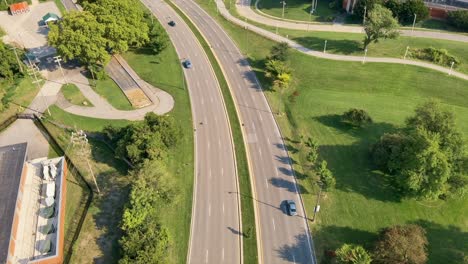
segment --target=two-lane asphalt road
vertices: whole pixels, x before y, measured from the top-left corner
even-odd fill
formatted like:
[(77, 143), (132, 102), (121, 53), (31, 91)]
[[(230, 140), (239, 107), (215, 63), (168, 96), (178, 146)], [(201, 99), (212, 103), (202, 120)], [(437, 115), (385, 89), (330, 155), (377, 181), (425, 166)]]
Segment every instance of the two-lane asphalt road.
[[(239, 201), (238, 196), (231, 194), (238, 191), (235, 160), (230, 129), (220, 88), (206, 54), (184, 21), (163, 1), (141, 0), (159, 20), (167, 31), (174, 45), (181, 60), (189, 58), (194, 66), (190, 69), (184, 69), (190, 95), (195, 132), (196, 156), (195, 173), (196, 183), (194, 189), (191, 233), (187, 263), (241, 263), (241, 245), (239, 209)], [(172, 27), (167, 24), (170, 20), (175, 21), (176, 26)]]
[[(213, 18), (212, 18), (192, 0), (172, 0), (175, 4), (189, 16), (206, 38), (218, 59), (229, 83), (243, 126), (243, 134), (246, 141), (254, 190), (259, 247), (259, 259), (261, 263), (269, 264), (280, 263), (315, 263), (315, 256), (304, 210), (288, 155), (281, 135), (270, 108), (256, 77), (245, 58), (234, 43)], [(298, 216), (291, 217), (286, 215), (281, 204), (285, 200), (295, 200), (298, 208)]]

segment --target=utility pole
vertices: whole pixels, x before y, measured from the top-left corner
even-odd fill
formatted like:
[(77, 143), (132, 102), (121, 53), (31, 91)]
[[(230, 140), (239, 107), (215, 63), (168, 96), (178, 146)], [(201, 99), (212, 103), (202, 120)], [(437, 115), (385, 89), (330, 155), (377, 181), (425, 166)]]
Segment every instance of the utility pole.
[(284, 20), (284, 15), (286, 2), (284, 0), (279, 3), (282, 3), (283, 7), (282, 8), (282, 17)]
[(414, 12), (414, 18), (412, 28), (411, 35), (413, 36), (414, 29), (417, 16), (416, 12), (415, 14)]
[(406, 60), (407, 54), (409, 50), (409, 46), (407, 46), (406, 49), (404, 56), (404, 60)]
[(21, 60), (20, 62), (16, 49), (17, 48), (13, 46), (11, 49), (14, 51), (17, 61), (18, 65), (20, 69), (20, 72), (23, 73), (23, 69), (21, 64)]
[(452, 73), (453, 68), (454, 64), (454, 60), (453, 62), (452, 60), (451, 65), (449, 73), (449, 77)]
[(97, 190), (97, 193), (100, 194), (100, 190), (97, 183), (96, 179), (91, 166), (89, 162), (89, 155), (91, 151), (90, 150), (88, 146), (88, 141), (87, 136), (84, 132), (83, 130), (79, 130), (79, 131), (71, 133), (71, 137), (70, 140), (73, 146), (78, 145), (79, 149), (78, 150), (78, 155), (84, 158), (85, 159), (89, 170), (92, 177)]
[(367, 6), (365, 6), (364, 9), (363, 22), (363, 26), (365, 24), (366, 18)]
[(320, 182), (318, 182), (319, 190), (318, 194), (317, 199), (316, 205), (314, 209), (314, 213), (312, 221), (315, 221), (316, 217), (316, 214), (319, 212), (320, 208), (319, 202), (321, 194), (322, 188), (322, 183)]
[(66, 78), (61, 65), (61, 60), (62, 62), (61, 56), (54, 56), (56, 57), (52, 57), (54, 58), (54, 63), (55, 61), (58, 65), (60, 69), (63, 79), (66, 85), (67, 84), (68, 86), (68, 82)]
[(38, 67), (30, 61), (29, 57), (28, 56), (28, 60), (29, 64), (28, 65), (29, 69), (27, 70), (28, 74), (29, 75), (34, 77), (34, 81), (32, 83), (37, 85), (37, 87), (39, 90), (43, 99), (43, 101), (45, 109), (47, 109), (49, 115), (52, 116), (50, 112), (49, 108), (46, 102), (46, 100), (42, 92), (42, 90), (39, 83), (41, 83), (41, 81), (37, 76)]
[(364, 64), (366, 60), (367, 54), (368, 49), (366, 47), (365, 52), (363, 59), (362, 64)]

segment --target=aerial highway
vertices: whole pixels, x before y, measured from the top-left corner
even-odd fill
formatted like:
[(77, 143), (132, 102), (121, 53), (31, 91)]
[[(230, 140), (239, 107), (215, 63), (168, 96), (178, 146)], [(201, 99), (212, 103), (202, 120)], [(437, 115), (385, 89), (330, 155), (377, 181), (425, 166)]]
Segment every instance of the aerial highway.
[[(247, 148), (254, 193), (253, 201), (256, 209), (259, 255), (259, 263), (315, 263), (315, 257), (311, 238), (307, 223), (308, 220), (297, 187), (296, 181), (289, 157), (279, 129), (263, 92), (254, 73), (251, 69), (246, 58), (242, 54), (233, 41), (225, 32), (220, 25), (193, 1), (189, 0), (172, 0), (190, 18), (199, 29), (210, 45), (220, 63), (228, 82), (235, 101), (242, 125), (244, 138)], [(297, 205), (298, 216), (288, 216), (281, 205), (284, 200), (294, 200)]]
[(180, 17), (163, 1), (157, 1), (143, 0), (142, 2), (148, 7), (159, 20), (168, 33), (182, 63), (189, 59), (192, 66), (184, 69), (191, 100), (196, 149), (195, 176), (191, 231), (187, 263), (241, 263), (242, 256), (241, 247), (242, 243), (241, 236), (239, 197), (232, 194), (238, 192), (238, 188), (235, 159), (230, 127), (223, 99), (219, 85), (208, 59), (203, 49), (192, 32)]

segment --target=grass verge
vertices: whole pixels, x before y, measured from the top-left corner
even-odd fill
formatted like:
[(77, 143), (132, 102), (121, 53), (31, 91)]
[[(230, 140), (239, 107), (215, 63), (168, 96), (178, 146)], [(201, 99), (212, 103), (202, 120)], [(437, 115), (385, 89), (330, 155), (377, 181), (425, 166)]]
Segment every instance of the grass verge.
[(68, 12), (64, 5), (63, 4), (61, 0), (54, 0), (55, 3), (57, 7), (61, 13), (63, 15)]
[[(34, 83), (33, 85), (31, 77), (25, 77), (20, 80), (18, 84), (13, 88), (15, 91), (10, 103), (9, 107), (2, 112), (0, 112), (0, 123), (2, 123), (7, 119), (12, 116), (18, 113), (23, 112), (26, 107), (30, 104), (39, 91), (41, 84), (39, 88)], [(5, 83), (0, 84), (0, 89), (9, 89)]]
[(109, 77), (102, 80), (90, 80), (90, 82), (95, 82), (95, 86), (92, 87), (97, 93), (103, 97), (115, 108), (119, 110), (135, 110), (123, 92), (113, 80)]
[(184, 20), (188, 25), (197, 38), (208, 57), (218, 80), (224, 99), (230, 122), (235, 149), (238, 175), (240, 192), (244, 194), (241, 197), (242, 232), (244, 233), (243, 242), (243, 259), (244, 263), (256, 263), (258, 262), (254, 211), (252, 199), (248, 198), (252, 196), (246, 152), (242, 135), (240, 124), (228, 84), (225, 78), (220, 66), (215, 57), (208, 44), (196, 27), (193, 24), (172, 2), (166, 1)]
[[(318, 0), (317, 4), (317, 8), (313, 15), (310, 16), (311, 6), (311, 1), (299, 0), (287, 0), (284, 10), (284, 18), (287, 19), (307, 21), (311, 21), (324, 22), (324, 21), (331, 22), (326, 20), (327, 17), (331, 17), (333, 18), (339, 14), (338, 8), (342, 8), (338, 5), (340, 5), (341, 1), (335, 1), (336, 5), (335, 8), (330, 8), (329, 3), (333, 1), (323, 0)], [(258, 9), (266, 14), (280, 18), (282, 17), (283, 7), (281, 2), (276, 0), (261, 0), (258, 4)], [(255, 1), (257, 0), (252, 0), (252, 8), (255, 9)]]
[(70, 84), (65, 84), (61, 86), (61, 91), (66, 99), (71, 103), (75, 105), (86, 106), (88, 107), (93, 106), (86, 98), (75, 84), (69, 83)]
[[(170, 263), (185, 264), (188, 248), (192, 207), (192, 198), (194, 174), (194, 148), (192, 119), (189, 95), (184, 83), (184, 78), (181, 66), (176, 52), (171, 43), (166, 49), (156, 56), (149, 50), (144, 48), (133, 50), (124, 54), (123, 57), (142, 79), (152, 85), (170, 93), (176, 102), (174, 108), (170, 113), (178, 123), (181, 128), (182, 136), (177, 146), (168, 153), (169, 158), (168, 168), (169, 172), (174, 177), (179, 193), (178, 199), (171, 204), (170, 208), (164, 207), (160, 214), (160, 218), (164, 226), (168, 227), (173, 244), (170, 250)], [(160, 23), (155, 18), (153, 23)]]
[[(463, 239), (468, 234), (468, 224), (462, 212), (468, 210), (468, 200), (467, 196), (445, 201), (422, 201), (399, 199), (388, 185), (385, 177), (373, 170), (368, 155), (369, 146), (385, 132), (390, 132), (403, 125), (405, 118), (412, 114), (415, 106), (432, 98), (440, 101), (456, 113), (457, 123), (464, 135), (468, 134), (468, 97), (467, 82), (441, 73), (419, 67), (391, 64), (343, 62), (320, 59), (291, 51), (290, 62), (293, 72), (293, 83), (281, 99), (276, 92), (264, 91), (275, 112), (279, 108), (287, 114), (277, 118), (296, 171), (307, 212), (312, 213), (316, 202), (317, 191), (316, 176), (309, 173), (306, 161), (306, 154), (301, 143), (301, 138), (313, 137), (320, 143), (320, 156), (325, 159), (337, 180), (337, 189), (322, 196), (320, 213), (311, 227), (318, 257), (322, 259), (325, 250), (333, 250), (344, 243), (357, 243), (371, 249), (380, 229), (392, 225), (410, 223), (418, 223), (426, 229), (429, 242), (429, 263), (461, 263), (468, 249)], [(263, 74), (264, 60), (274, 42), (231, 24), (220, 16), (216, 16), (219, 22), (247, 56), (263, 87), (268, 89), (269, 83)], [(374, 118), (374, 124), (362, 130), (350, 129), (342, 125), (339, 118), (341, 114), (350, 108), (363, 108)], [(215, 17), (216, 11), (212, 3), (202, 0), (201, 5)]]

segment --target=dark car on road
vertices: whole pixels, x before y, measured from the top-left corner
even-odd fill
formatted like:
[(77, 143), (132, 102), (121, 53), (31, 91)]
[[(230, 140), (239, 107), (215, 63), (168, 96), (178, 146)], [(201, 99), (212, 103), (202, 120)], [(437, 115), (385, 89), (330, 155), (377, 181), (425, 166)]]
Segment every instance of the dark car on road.
[(173, 27), (177, 24), (175, 22), (171, 20), (168, 24)]
[(286, 211), (288, 215), (292, 216), (297, 215), (296, 206), (295, 202), (291, 200), (287, 200), (283, 203), (285, 203)]
[(184, 60), (182, 64), (183, 64), (184, 67), (188, 69), (192, 68), (192, 64), (190, 60), (189, 59), (185, 59), (187, 60)]

